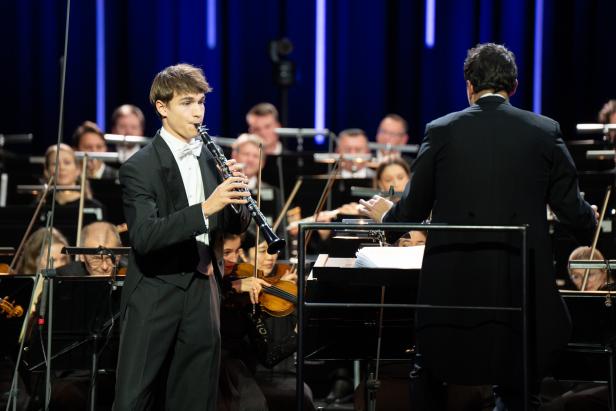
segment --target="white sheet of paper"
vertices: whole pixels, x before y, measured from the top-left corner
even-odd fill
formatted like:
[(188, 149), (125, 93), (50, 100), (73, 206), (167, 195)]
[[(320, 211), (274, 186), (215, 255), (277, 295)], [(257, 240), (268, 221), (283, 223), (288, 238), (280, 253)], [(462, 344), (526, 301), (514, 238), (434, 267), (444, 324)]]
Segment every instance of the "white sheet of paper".
[(359, 250), (356, 255), (355, 267), (377, 268), (421, 269), (425, 246), (423, 245), (410, 247), (365, 247)]

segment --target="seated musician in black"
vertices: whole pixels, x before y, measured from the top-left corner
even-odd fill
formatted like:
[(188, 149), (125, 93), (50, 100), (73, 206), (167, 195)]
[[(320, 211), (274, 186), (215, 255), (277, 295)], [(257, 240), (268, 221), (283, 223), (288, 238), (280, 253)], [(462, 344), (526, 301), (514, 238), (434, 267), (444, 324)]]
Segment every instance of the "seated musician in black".
[[(38, 270), (46, 268), (47, 260), (47, 245), (43, 246), (44, 239), (48, 234), (48, 229), (42, 227), (30, 235), (24, 246), (24, 250), (16, 266), (14, 274), (36, 274)], [(53, 264), (53, 268), (64, 266), (70, 262), (70, 257), (66, 254), (61, 253), (62, 248), (69, 245), (66, 238), (59, 230), (53, 228), (51, 234), (51, 252)]]
[[(89, 276), (108, 277), (114, 274), (116, 267), (127, 267), (126, 259), (119, 255), (113, 257), (104, 251), (102, 254), (86, 255), (79, 255), (75, 262), (59, 270), (59, 275), (72, 276)], [(107, 249), (122, 247), (121, 239), (116, 226), (108, 222), (102, 221), (98, 221), (87, 225), (81, 230), (80, 242), (79, 246), (94, 249), (101, 247)]]
[[(283, 317), (273, 317), (266, 314), (256, 302), (263, 287), (270, 286), (265, 280), (251, 277), (239, 278), (231, 272), (234, 264), (238, 262), (240, 255), (253, 262), (256, 250), (254, 237), (246, 232), (247, 239), (241, 244), (240, 236), (226, 234), (223, 249), (225, 261), (225, 276), (223, 280), (223, 301), (221, 305), (221, 341), (222, 355), (220, 379), (219, 410), (287, 410), (295, 408), (295, 379), (292, 371), (294, 367), (292, 355), (295, 351), (297, 345), (294, 314)], [(264, 242), (258, 253), (258, 265), (264, 276), (270, 276), (276, 269), (276, 256), (266, 256)], [(305, 386), (305, 410), (314, 410), (310, 388)], [(285, 272), (281, 279), (294, 282), (297, 275), (293, 272)]]
[[(77, 226), (80, 197), (80, 191), (60, 190), (56, 192), (56, 224), (64, 229), (64, 233), (68, 238), (70, 244), (74, 244), (75, 237), (73, 232), (69, 230), (69, 227)], [(57, 185), (66, 186), (80, 184), (81, 167), (72, 148), (65, 144), (60, 144), (59, 159), (59, 170), (57, 178)], [(105, 210), (103, 205), (93, 197), (89, 185), (86, 179), (84, 206), (84, 215), (88, 215), (90, 221), (95, 220), (105, 220)], [(55, 172), (57, 145), (52, 145), (47, 150), (45, 154), (45, 164), (44, 175), (45, 183)], [(42, 214), (44, 216), (47, 210), (51, 208), (50, 204), (51, 192), (48, 196), (48, 201)]]
[[(590, 269), (586, 286), (584, 291), (596, 291), (604, 289), (612, 281), (608, 274), (607, 270), (603, 269)], [(578, 260), (591, 260), (591, 248), (587, 246), (582, 246), (575, 249), (569, 256), (569, 261)], [(568, 271), (570, 278), (577, 290), (581, 290), (586, 269), (573, 269), (569, 268)], [(603, 255), (599, 250), (595, 249), (592, 260), (604, 261), (605, 259)]]

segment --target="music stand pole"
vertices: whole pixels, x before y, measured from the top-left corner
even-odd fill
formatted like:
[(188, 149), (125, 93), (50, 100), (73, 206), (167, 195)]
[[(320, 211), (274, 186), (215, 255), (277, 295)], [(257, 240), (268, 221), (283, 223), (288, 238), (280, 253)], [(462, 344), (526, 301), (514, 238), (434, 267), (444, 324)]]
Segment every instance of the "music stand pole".
[[(99, 342), (100, 336), (98, 330), (94, 330), (92, 334), (92, 353), (91, 374), (89, 391), (90, 405), (90, 411), (96, 411), (96, 398), (97, 386), (98, 370)], [(99, 253), (103, 259), (106, 254), (111, 258), (114, 267), (113, 272), (113, 282), (115, 285), (115, 276), (117, 268), (116, 263), (116, 257), (113, 251), (108, 248), (100, 246), (99, 249)]]

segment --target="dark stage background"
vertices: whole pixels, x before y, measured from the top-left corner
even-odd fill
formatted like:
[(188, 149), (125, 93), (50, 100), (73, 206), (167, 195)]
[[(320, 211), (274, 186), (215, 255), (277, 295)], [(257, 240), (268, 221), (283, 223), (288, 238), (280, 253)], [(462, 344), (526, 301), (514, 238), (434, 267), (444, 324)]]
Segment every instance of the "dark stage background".
[[(326, 45), (326, 126), (335, 131), (349, 127), (362, 127), (373, 137), (380, 117), (389, 112), (397, 112), (409, 120), (413, 142), (419, 140), (427, 121), (467, 105), (462, 70), (466, 50), (479, 42), (493, 41), (506, 44), (518, 57), (520, 88), (513, 101), (516, 106), (533, 110), (534, 0), (485, 1), (481, 0), (436, 1), (435, 46), (431, 49), (425, 47), (425, 1), (330, 0), (326, 2), (327, 22)], [(115, 106), (131, 102), (141, 107), (147, 115), (147, 134), (152, 135), (159, 124), (147, 102), (148, 88), (155, 73), (167, 65), (186, 61), (202, 67), (215, 91), (206, 98), (206, 121), (214, 135), (234, 136), (245, 130), (244, 113), (255, 103), (266, 100), (280, 105), (279, 90), (273, 79), (273, 66), (268, 53), (268, 42), (286, 36), (295, 44), (289, 58), (296, 66), (296, 82), (289, 90), (289, 126), (310, 127), (314, 126), (315, 1), (267, 0), (263, 1), (221, 0), (216, 1), (216, 48), (207, 48), (207, 0), (99, 0), (105, 7), (105, 121)], [(575, 122), (593, 122), (600, 107), (609, 98), (616, 97), (615, 53), (612, 48), (616, 1), (544, 0), (542, 113), (560, 121), (568, 138), (574, 137)], [(58, 123), (60, 63), (64, 36), (65, 0), (1, 0), (0, 5), (0, 37), (2, 41), (0, 133), (34, 132), (34, 152), (39, 153), (56, 139)], [(96, 120), (96, 0), (72, 0), (66, 93), (65, 136), (69, 137), (76, 126), (85, 119)]]

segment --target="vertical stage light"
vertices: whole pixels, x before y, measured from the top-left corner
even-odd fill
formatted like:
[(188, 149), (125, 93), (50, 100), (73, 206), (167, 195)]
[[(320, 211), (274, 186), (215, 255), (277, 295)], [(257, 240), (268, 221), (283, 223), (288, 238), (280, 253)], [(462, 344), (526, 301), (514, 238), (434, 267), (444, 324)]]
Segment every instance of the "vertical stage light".
[(543, 33), (543, 12), (544, 0), (536, 0), (535, 5), (535, 18), (534, 53), (533, 78), (533, 111), (538, 114), (540, 114), (542, 109), (542, 55)]
[(215, 49), (217, 40), (216, 35), (216, 20), (217, 0), (207, 0), (206, 10), (207, 32), (207, 40), (206, 38), (208, 48), (211, 50)]
[[(314, 128), (321, 129), (325, 127), (325, 109), (326, 101), (325, 97), (326, 77), (325, 73), (326, 55), (326, 47), (325, 43), (326, 35), (326, 0), (316, 0), (315, 45), (315, 109)], [(324, 144), (324, 136), (316, 136), (314, 141), (318, 144)]]
[(425, 9), (426, 9), (425, 16), (425, 44), (427, 48), (433, 48), (435, 41), (435, 0), (426, 0)]
[(105, 13), (104, 0), (96, 0), (96, 118), (97, 124), (102, 130), (106, 130), (105, 123), (105, 106), (106, 104), (105, 75)]

